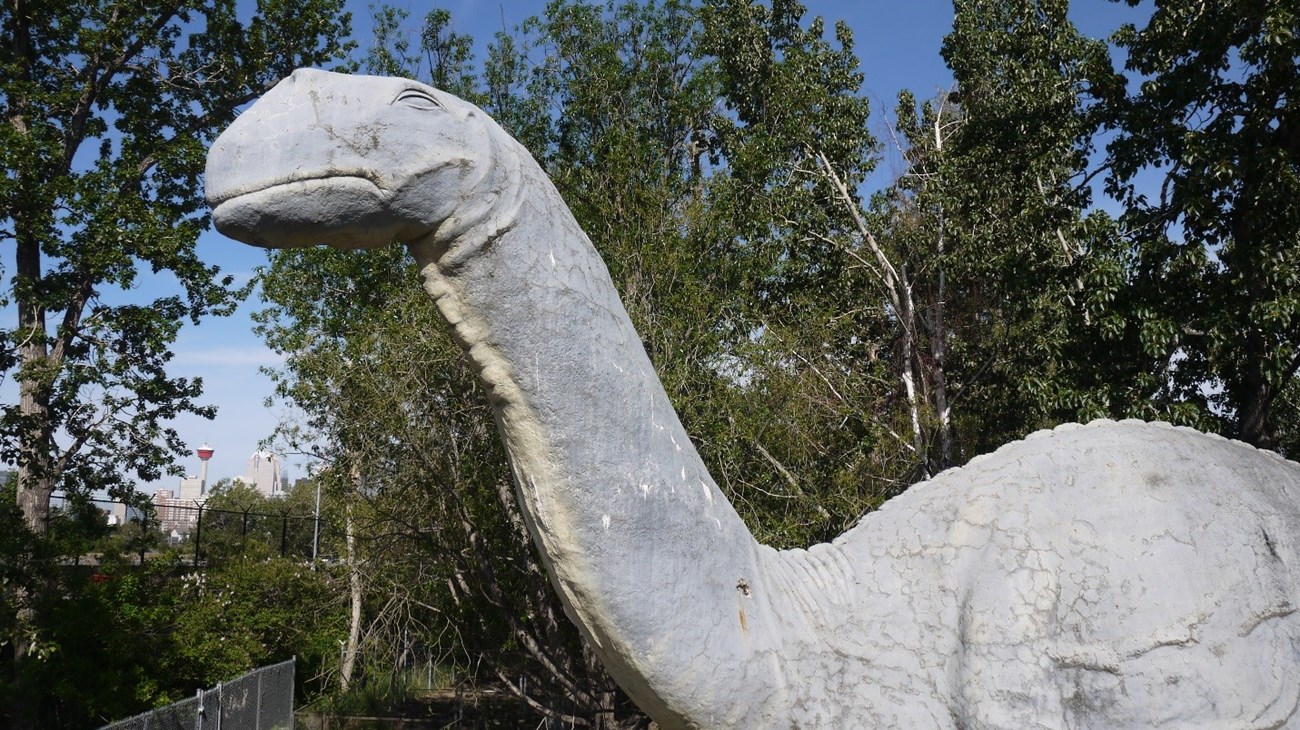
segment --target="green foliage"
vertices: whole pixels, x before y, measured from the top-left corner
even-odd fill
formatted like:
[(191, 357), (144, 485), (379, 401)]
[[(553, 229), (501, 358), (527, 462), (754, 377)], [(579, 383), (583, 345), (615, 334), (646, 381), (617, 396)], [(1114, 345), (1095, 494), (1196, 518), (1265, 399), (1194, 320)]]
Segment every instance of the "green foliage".
[(168, 651), (172, 682), (183, 687), (208, 687), (259, 666), (298, 656), (298, 674), (306, 680), (299, 692), (320, 690), (319, 677), (333, 664), (338, 652), (338, 642), (345, 634), (344, 616), (333, 578), (325, 571), (314, 571), (300, 561), (272, 558), (229, 561), (216, 569), (185, 574), (169, 588), (174, 592)]
[(1125, 216), (1132, 278), (1140, 289), (1146, 347), (1179, 353), (1170, 370), (1171, 388), (1225, 420), (1224, 430), (1246, 441), (1292, 453), (1300, 444), (1294, 419), (1279, 418), (1275, 410), (1294, 411), (1284, 395), (1294, 391), (1295, 375), (1300, 366), (1300, 232), (1300, 117), (1294, 91), (1300, 84), (1300, 14), (1288, 3), (1235, 0), (1212, 4), (1158, 2), (1145, 28), (1126, 26), (1115, 35), (1116, 45), (1127, 53), (1127, 70), (1135, 81), (1131, 93), (1111, 96), (1107, 120), (1117, 133), (1108, 147), (1109, 189), (1127, 205)]
[[(234, 0), (39, 4), (19, 0), (0, 9), (4, 40), (0, 45), (0, 155), (6, 174), (0, 177), (0, 236), (17, 246), (15, 275), (1, 299), (17, 308), (18, 325), (0, 332), (11, 356), (0, 361), (0, 372), (13, 373), (23, 397), (0, 412), (0, 457), (19, 466), (19, 501), (33, 529), (41, 529), (51, 490), (128, 489), (128, 473), (144, 480), (158, 479), (184, 445), (166, 421), (185, 411), (211, 417), (215, 409), (199, 404), (200, 381), (167, 376), (169, 350), (183, 321), (229, 313), (246, 292), (194, 254), (195, 240), (207, 221), (200, 182), (207, 144), (234, 118), (235, 110), (297, 67), (330, 64), (345, 50), (349, 21), (338, 0), (265, 0), (247, 23), (237, 18)], [(142, 299), (136, 292), (156, 282), (174, 283), (180, 294)]]
[[(759, 538), (778, 546), (801, 546), (837, 536), (864, 512), (899, 490), (916, 463), (910, 458), (895, 459), (888, 367), (876, 355), (888, 349), (888, 315), (880, 289), (870, 281), (856, 252), (862, 244), (853, 214), (860, 184), (875, 166), (876, 141), (868, 130), (869, 104), (859, 91), (863, 80), (848, 27), (836, 23), (829, 39), (823, 19), (804, 20), (804, 7), (796, 2), (756, 3), (728, 1), (703, 4), (703, 50), (716, 57), (723, 113), (711, 119), (715, 136), (710, 151), (719, 167), (711, 177), (702, 230), (717, 256), (734, 272), (724, 315), (735, 325), (721, 349), (708, 356), (729, 366), (724, 397), (702, 408), (718, 426), (701, 445), (706, 459)], [(821, 168), (823, 161), (834, 169), (850, 195), (846, 201)]]
[[(214, 568), (196, 572), (174, 552), (151, 553), (143, 565), (138, 561), (135, 522), (116, 529), (118, 534), (106, 537), (102, 513), (85, 512), (76, 504), (64, 509), (44, 536), (30, 533), (12, 498), (0, 503), (0, 581), (7, 590), (0, 594), (0, 624), (9, 636), (21, 630), (30, 650), (26, 661), (0, 676), (0, 702), (24, 704), (39, 727), (76, 728), (96, 726), (191, 696), (198, 687), (207, 687), (268, 663), (299, 656), (300, 692), (309, 696), (321, 691), (321, 679), (335, 661), (344, 613), (337, 596), (337, 579), (326, 571), (314, 572), (300, 561), (232, 557)], [(20, 609), (29, 604), (38, 619), (19, 622)], [(89, 544), (96, 549), (83, 555), (80, 550)]]
[(221, 480), (215, 484), (200, 516), (201, 525), (191, 539), (198, 538), (201, 562), (210, 565), (222, 565), (233, 560), (263, 560), (278, 554), (282, 521), (272, 516), (281, 509), (255, 488), (240, 482)]
[(900, 110), (900, 125), (913, 144), (929, 150), (934, 159), (920, 177), (944, 215), (948, 240), (941, 265), (947, 278), (951, 338), (948, 355), (958, 429), (967, 458), (1031, 431), (1065, 421), (1131, 414), (1132, 400), (1109, 388), (1115, 381), (1095, 374), (1117, 360), (1115, 338), (1093, 338), (1093, 319), (1109, 309), (1088, 307), (1096, 266), (1105, 266), (1102, 251), (1115, 230), (1107, 217), (1086, 215), (1091, 196), (1086, 177), (1097, 123), (1086, 93), (1116, 86), (1106, 44), (1083, 37), (1066, 16), (1068, 3), (1058, 0), (1027, 0), (1003, 3), (969, 0), (957, 3), (953, 32), (944, 41), (944, 55), (956, 77), (956, 124), (946, 149), (936, 151), (924, 123), (908, 131), (908, 114)]
[[(57, 555), (72, 556), (74, 561), (94, 550), (96, 546), (103, 543), (114, 531), (108, 524), (101, 509), (84, 494), (75, 494), (68, 497), (52, 516), (47, 537)], [(138, 542), (142, 530), (135, 528), (130, 530)]]
[(40, 695), (28, 694), (50, 727), (90, 727), (135, 713), (152, 706), (182, 698), (188, 692), (184, 684), (174, 684), (168, 648), (175, 592), (172, 586), (174, 565), (159, 560), (142, 567), (111, 559), (96, 567), (61, 571), (62, 592), (43, 596), (38, 612), (43, 620), (35, 635), (32, 659), (23, 666), (25, 683), (42, 688)]
[(1202, 395), (1172, 375), (1183, 352), (1170, 321), (1150, 305), (1151, 289), (1140, 280), (1140, 268), (1124, 240), (1122, 222), (1092, 208), (1092, 180), (1103, 172), (1094, 163), (1098, 133), (1125, 81), (1113, 71), (1107, 44), (1082, 36), (1067, 17), (1068, 3), (1058, 0), (1003, 2), (960, 0), (942, 52), (954, 73), (956, 89), (921, 104), (907, 91), (899, 96), (894, 138), (908, 167), (897, 182), (872, 200), (867, 221), (915, 302), (914, 336), (900, 316), (901, 342), (915, 348), (909, 366), (923, 410), (917, 419), (922, 437), (913, 441), (934, 471), (952, 465), (1039, 428), (1102, 417), (1158, 418), (1202, 426), (1209, 425)]

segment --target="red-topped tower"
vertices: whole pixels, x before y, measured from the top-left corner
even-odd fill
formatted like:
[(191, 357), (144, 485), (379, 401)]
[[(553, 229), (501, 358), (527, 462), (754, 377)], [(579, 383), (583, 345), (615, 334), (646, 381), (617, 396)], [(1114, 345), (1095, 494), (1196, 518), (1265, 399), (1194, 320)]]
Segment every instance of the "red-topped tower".
[(205, 443), (196, 450), (196, 453), (201, 462), (200, 481), (200, 494), (206, 494), (206, 483), (208, 467), (208, 463), (214, 452), (214, 448)]

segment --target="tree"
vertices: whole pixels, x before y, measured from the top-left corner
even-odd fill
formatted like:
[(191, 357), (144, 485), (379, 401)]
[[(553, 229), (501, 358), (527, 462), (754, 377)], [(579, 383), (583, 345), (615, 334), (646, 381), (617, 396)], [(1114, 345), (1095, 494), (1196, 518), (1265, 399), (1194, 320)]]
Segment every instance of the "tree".
[[(12, 375), (19, 387), (19, 402), (0, 411), (0, 458), (19, 467), (15, 500), (32, 535), (45, 532), (51, 494), (58, 486), (72, 492), (104, 488), (128, 492), (127, 471), (144, 480), (156, 479), (184, 446), (166, 421), (184, 411), (210, 416), (215, 410), (199, 403), (201, 381), (167, 376), (169, 349), (183, 320), (230, 312), (244, 292), (197, 256), (193, 247), (206, 217), (200, 185), (206, 146), (243, 105), (300, 65), (330, 65), (345, 51), (349, 20), (339, 0), (264, 0), (249, 23), (238, 20), (234, 0), (132, 0), (50, 4), (16, 0), (0, 7), (0, 155), (6, 172), (0, 179), (0, 237), (15, 245), (14, 269), (0, 301), (17, 309), (17, 325), (1, 330), (0, 374)], [(24, 625), (15, 638), (13, 666), (21, 672), (32, 626)], [(174, 283), (179, 294), (147, 299), (134, 294), (136, 287)], [(16, 700), (18, 726), (31, 724), (20, 693)], [(30, 584), (9, 595), (22, 604)]]
[(301, 692), (313, 686), (337, 656), (339, 640), (343, 634), (344, 615), (333, 595), (335, 580), (325, 571), (313, 571), (301, 561), (276, 558), (235, 559), (215, 568), (168, 579), (169, 603), (165, 608), (166, 643), (162, 677), (169, 687), (184, 688), (183, 696), (192, 696), (193, 688), (211, 686), (260, 666), (297, 656)]
[(781, 547), (802, 546), (836, 537), (867, 511), (910, 483), (917, 466), (916, 455), (898, 457), (912, 445), (897, 438), (898, 393), (905, 369), (892, 355), (893, 316), (885, 295), (864, 262), (865, 245), (855, 218), (860, 186), (875, 165), (877, 144), (868, 128), (869, 104), (859, 91), (863, 80), (850, 30), (841, 22), (829, 26), (820, 18), (805, 19), (806, 8), (796, 2), (759, 3), (722, 0), (702, 4), (703, 47), (716, 61), (721, 109), (711, 117), (707, 151), (711, 167), (700, 234), (711, 244), (710, 254), (728, 262), (732, 285), (718, 310), (729, 329), (722, 352), (709, 356), (725, 364), (723, 399), (700, 409), (714, 413), (715, 431), (700, 446), (711, 469), (760, 539)]
[[(214, 409), (199, 404), (201, 381), (167, 376), (168, 348), (183, 320), (228, 313), (244, 292), (198, 257), (193, 246), (206, 218), (200, 183), (207, 143), (232, 120), (237, 109), (298, 67), (333, 63), (345, 49), (350, 20), (338, 0), (264, 0), (249, 23), (237, 19), (234, 0), (136, 0), (42, 5), (16, 0), (1, 8), (0, 154), (6, 174), (0, 180), (1, 236), (17, 247), (13, 276), (1, 300), (17, 308), (18, 324), (0, 332), (6, 344), (0, 372), (15, 374), (21, 402), (5, 407), (0, 422), (0, 456), (19, 467), (17, 501), (34, 533), (43, 532), (53, 489), (126, 488), (125, 471), (145, 480), (155, 479), (184, 446), (166, 421), (183, 411), (211, 416)], [(179, 294), (142, 301), (133, 289), (174, 280)]]
[(270, 516), (275, 511), (275, 505), (257, 489), (240, 481), (222, 479), (214, 484), (200, 514), (201, 523), (191, 537), (197, 540), (196, 550), (205, 565), (219, 565), (232, 560), (249, 559), (264, 559), (278, 554), (282, 525), (281, 521)]
[(146, 565), (135, 565), (129, 556), (106, 555), (94, 570), (63, 570), (60, 592), (39, 595), (41, 622), (40, 642), (34, 646), (36, 659), (26, 667), (31, 688), (21, 698), (42, 728), (92, 727), (145, 710), (157, 704), (192, 696), (193, 688), (172, 682), (170, 627), (175, 609), (174, 564), (166, 560), (151, 561)]
[[(1300, 446), (1294, 418), (1279, 417), (1278, 410), (1293, 415), (1300, 356), (1300, 224), (1300, 105), (1294, 92), (1300, 85), (1300, 14), (1288, 3), (1241, 0), (1201, 5), (1159, 0), (1144, 29), (1128, 24), (1115, 35), (1115, 44), (1127, 54), (1126, 68), (1137, 81), (1128, 95), (1111, 95), (1107, 122), (1117, 133), (1108, 146), (1109, 188), (1128, 208), (1124, 218), (1134, 283), (1144, 294), (1142, 305), (1151, 313), (1150, 340), (1169, 354), (1169, 388), (1179, 397), (1224, 420), (1225, 431), (1252, 444), (1291, 451)], [(1157, 192), (1140, 184), (1140, 177), (1151, 173), (1160, 181)]]
[(955, 384), (952, 400), (960, 409), (954, 418), (967, 458), (1035, 430), (1066, 421), (1126, 415), (1133, 399), (1116, 396), (1125, 385), (1106, 366), (1116, 361), (1117, 342), (1094, 337), (1109, 291), (1097, 281), (1113, 229), (1106, 215), (1090, 215), (1089, 160), (1098, 123), (1091, 95), (1117, 86), (1105, 43), (1084, 37), (1068, 19), (1065, 0), (955, 1), (954, 28), (944, 41), (943, 55), (954, 74), (957, 90), (928, 110), (936, 118), (946, 105), (957, 126), (942, 150), (930, 142), (929, 130), (908, 130), (914, 116), (900, 109), (900, 128), (929, 161), (918, 172), (935, 176), (904, 184), (923, 185), (944, 216), (946, 244), (940, 255), (946, 282), (948, 379)]
[[(1105, 214), (1090, 214), (1089, 159), (1098, 122), (1091, 95), (1117, 85), (1104, 43), (1084, 38), (1066, 17), (1067, 3), (1051, 0), (1012, 2), (958, 0), (952, 32), (945, 39), (943, 53), (955, 76), (957, 87), (919, 105), (911, 92), (900, 93), (891, 138), (907, 166), (903, 174), (856, 219), (863, 263), (887, 294), (898, 337), (893, 348), (910, 408), (911, 446), (926, 473), (934, 473), (1041, 427), (1102, 416), (1153, 415), (1145, 393), (1128, 379), (1138, 369), (1118, 336), (1096, 333), (1101, 316), (1114, 318), (1115, 277), (1111, 278), (1113, 223)], [(839, 176), (833, 165), (823, 164), (823, 172), (834, 181)], [(850, 205), (847, 189), (839, 199)]]

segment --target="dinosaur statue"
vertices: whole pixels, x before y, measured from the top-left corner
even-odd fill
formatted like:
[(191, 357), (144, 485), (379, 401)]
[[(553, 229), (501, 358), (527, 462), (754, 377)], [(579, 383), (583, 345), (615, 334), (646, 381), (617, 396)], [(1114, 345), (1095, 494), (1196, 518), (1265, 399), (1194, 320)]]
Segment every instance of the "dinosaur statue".
[(205, 179), (216, 227), (230, 237), (266, 248), (322, 244), (353, 249), (405, 243), (421, 267), (423, 283), (479, 372), (504, 437), (526, 520), (566, 609), (622, 688), (663, 728), (1271, 728), (1300, 726), (1300, 466), (1247, 445), (1169, 425), (1103, 421), (1040, 432), (910, 488), (831, 543), (781, 552), (757, 543), (708, 473), (667, 399), (602, 262), (547, 177), (526, 151), (477, 107), (415, 81), (298, 70), (255, 103), (212, 145)]

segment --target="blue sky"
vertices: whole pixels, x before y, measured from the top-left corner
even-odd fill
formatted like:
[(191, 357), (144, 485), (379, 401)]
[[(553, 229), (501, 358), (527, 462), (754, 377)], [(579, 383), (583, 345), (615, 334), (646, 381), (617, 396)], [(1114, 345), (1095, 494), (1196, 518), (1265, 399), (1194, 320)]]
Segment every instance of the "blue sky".
[[(176, 345), (172, 373), (204, 378), (207, 401), (220, 407), (215, 421), (186, 417), (174, 422), (182, 437), (194, 448), (207, 441), (215, 450), (209, 473), (209, 482), (243, 473), (250, 455), (272, 434), (279, 419), (293, 417), (281, 404), (267, 408), (263, 402), (271, 393), (270, 380), (258, 372), (261, 366), (274, 366), (279, 361), (252, 332), (251, 314), (262, 306), (256, 295), (231, 318), (209, 320), (183, 329)], [(905, 87), (923, 98), (949, 86), (952, 78), (939, 55), (942, 39), (951, 26), (952, 6), (948, 0), (861, 0), (857, 2), (805, 0), (810, 15), (846, 20), (853, 31), (865, 79), (863, 91), (873, 103), (873, 131), (882, 139), (888, 139), (882, 110), (891, 112), (897, 92)], [(455, 31), (473, 36), (481, 59), (484, 45), (504, 23), (511, 28), (541, 11), (546, 3), (536, 0), (436, 2), (432, 4), (398, 0), (392, 5), (408, 10), (412, 27), (432, 6), (451, 10)], [(208, 231), (199, 240), (200, 255), (244, 281), (265, 261), (265, 254)], [(1103, 0), (1076, 0), (1075, 20), (1087, 35), (1105, 36), (1123, 22), (1134, 20), (1133, 9)], [(365, 46), (370, 14), (366, 2), (352, 2), (357, 39)], [(284, 474), (293, 480), (305, 474), (304, 460), (286, 455)], [(885, 155), (876, 183), (884, 185), (899, 168)], [(148, 492), (160, 487), (175, 488), (175, 480), (170, 478), (158, 483), (140, 486)], [(181, 464), (190, 473), (198, 471), (198, 458), (190, 458)], [(151, 287), (166, 285), (161, 281), (142, 284), (141, 300)]]

